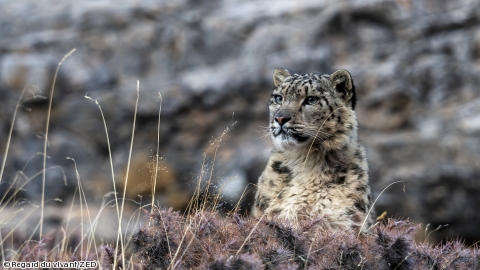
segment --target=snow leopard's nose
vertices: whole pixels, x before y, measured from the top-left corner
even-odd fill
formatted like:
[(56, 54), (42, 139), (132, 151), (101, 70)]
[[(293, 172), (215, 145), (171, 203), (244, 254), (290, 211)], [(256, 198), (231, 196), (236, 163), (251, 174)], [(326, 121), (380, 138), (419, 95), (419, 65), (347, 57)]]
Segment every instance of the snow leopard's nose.
[(291, 116), (282, 114), (281, 115), (280, 113), (275, 116), (275, 121), (281, 125), (279, 126), (283, 126), (286, 123), (291, 120)]

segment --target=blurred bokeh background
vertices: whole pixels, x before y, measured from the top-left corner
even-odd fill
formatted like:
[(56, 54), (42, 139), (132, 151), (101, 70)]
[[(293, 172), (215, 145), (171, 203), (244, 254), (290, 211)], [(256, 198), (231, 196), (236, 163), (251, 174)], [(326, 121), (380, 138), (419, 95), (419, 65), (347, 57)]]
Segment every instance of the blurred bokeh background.
[[(43, 170), (43, 146), (48, 100), (39, 96), (48, 96), (57, 62), (74, 47), (76, 51), (62, 64), (55, 89), (50, 126), (47, 167), (60, 166), (47, 171), (46, 205), (58, 209), (68, 206), (77, 185), (74, 163), (65, 157), (74, 158), (90, 205), (100, 205), (104, 195), (113, 190), (107, 141), (99, 108), (86, 95), (98, 100), (104, 112), (111, 145), (116, 180), (120, 188), (127, 168), (136, 96), (136, 80), (140, 80), (140, 95), (127, 196), (144, 204), (150, 203), (152, 158), (156, 155), (160, 92), (162, 99), (159, 153), (162, 159), (157, 188), (157, 203), (183, 210), (204, 170), (208, 179), (213, 165), (212, 179), (215, 187), (221, 187), (226, 206), (237, 201), (248, 183), (255, 183), (266, 163), (271, 147), (270, 137), (264, 137), (267, 121), (267, 101), (273, 86), (271, 75), (275, 67), (283, 67), (294, 73), (318, 72), (328, 74), (342, 67), (352, 73), (358, 94), (359, 135), (368, 152), (371, 186), (376, 197), (390, 182), (405, 181), (387, 188), (376, 204), (377, 214), (387, 211), (390, 217), (406, 217), (434, 228), (449, 223), (447, 228), (432, 234), (430, 240), (438, 241), (457, 237), (472, 243), (480, 239), (480, 4), (477, 0), (385, 0), (341, 1), (229, 0), (123, 1), (0, 0), (0, 154), (4, 157), (9, 130), (16, 103), (24, 87), (29, 85), (17, 116), (4, 173), (0, 185), (1, 197), (21, 170), (27, 176), (17, 180), (16, 186)], [(26, 184), (15, 198), (26, 203), (39, 204), (42, 184), (41, 174)], [(249, 210), (248, 196), (241, 209)], [(51, 221), (61, 223), (63, 215)]]

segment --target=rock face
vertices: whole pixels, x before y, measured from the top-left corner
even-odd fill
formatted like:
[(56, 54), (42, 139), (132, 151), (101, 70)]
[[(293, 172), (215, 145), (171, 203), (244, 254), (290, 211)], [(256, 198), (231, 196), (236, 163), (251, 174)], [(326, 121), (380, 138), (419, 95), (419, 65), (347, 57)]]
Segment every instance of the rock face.
[[(181, 1), (26, 1), (18, 2), (0, 0), (0, 149), (3, 156), (16, 103), (24, 86), (30, 84), (17, 116), (0, 190), (4, 193), (12, 182), (19, 186), (31, 178), (20, 194), (33, 202), (40, 200), (41, 176), (34, 176), (43, 169), (43, 147), (48, 101), (40, 96), (49, 96), (54, 71), (61, 57), (73, 48), (77, 51), (65, 61), (60, 70), (55, 90), (49, 132), (48, 162), (46, 199), (69, 198), (77, 184), (74, 163), (67, 156), (75, 159), (82, 184), (94, 201), (113, 190), (108, 147), (104, 126), (99, 109), (86, 95), (98, 100), (105, 116), (112, 153), (116, 182), (120, 182), (128, 160), (136, 95), (136, 80), (140, 80), (140, 94), (132, 158), (143, 161), (156, 154), (160, 93), (162, 98), (159, 153), (175, 174), (174, 180), (168, 179), (180, 193), (193, 192), (198, 178), (208, 180), (213, 166), (212, 180), (217, 187), (225, 181), (225, 200), (235, 202), (248, 182), (254, 183), (265, 165), (270, 149), (269, 137), (264, 137), (268, 123), (266, 103), (273, 85), (271, 77), (274, 68), (283, 67), (294, 73), (319, 72), (328, 74), (340, 68), (347, 69), (353, 75), (358, 93), (359, 135), (368, 151), (371, 184), (376, 195), (392, 182), (403, 181), (388, 188), (376, 202), (377, 212), (387, 211), (392, 216), (408, 217), (434, 228), (442, 224), (450, 224), (448, 229), (431, 234), (430, 240), (459, 236), (470, 242), (480, 239), (480, 196), (480, 57), (480, 5), (478, 1), (389, 0), (363, 1), (353, 4), (349, 1)], [(144, 174), (132, 172), (129, 178), (148, 189)], [(171, 195), (160, 195), (159, 203), (170, 204)], [(26, 174), (15, 181), (16, 172), (21, 170)]]

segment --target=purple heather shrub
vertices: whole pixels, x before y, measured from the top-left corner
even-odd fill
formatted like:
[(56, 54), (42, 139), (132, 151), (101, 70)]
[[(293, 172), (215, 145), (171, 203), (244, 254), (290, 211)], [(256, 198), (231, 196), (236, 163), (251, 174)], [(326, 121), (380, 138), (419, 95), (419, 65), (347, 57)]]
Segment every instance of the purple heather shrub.
[(342, 231), (329, 228), (323, 223), (322, 219), (302, 220), (297, 225), (278, 219), (266, 220), (232, 214), (225, 217), (215, 212), (207, 211), (200, 211), (184, 216), (169, 209), (155, 209), (150, 215), (154, 222), (144, 225), (132, 236), (133, 252), (133, 261), (137, 262), (140, 269), (166, 268), (181, 269), (390, 269), (478, 269), (480, 265), (480, 253), (477, 248), (465, 247), (459, 240), (436, 246), (426, 243), (420, 244), (414, 243), (413, 236), (420, 226), (412, 223), (408, 220), (400, 220), (390, 219), (371, 228), (367, 233), (358, 235), (358, 231)]
[[(225, 269), (229, 270), (244, 269), (385, 269), (395, 270), (418, 269), (480, 269), (480, 250), (476, 247), (466, 247), (461, 241), (455, 240), (438, 245), (433, 245), (427, 242), (417, 244), (412, 237), (421, 227), (406, 220), (389, 219), (375, 225), (366, 233), (360, 234), (356, 231), (345, 231), (329, 228), (322, 219), (304, 219), (295, 224), (278, 219), (267, 220), (244, 216), (234, 213), (224, 216), (214, 211), (198, 210), (188, 215), (183, 215), (170, 209), (155, 208), (148, 214), (151, 219), (133, 233), (124, 253), (112, 243), (105, 243), (96, 248), (92, 247), (88, 250), (70, 248), (60, 251), (57, 245), (52, 245), (55, 239), (48, 235), (40, 241), (24, 241), (14, 258), (5, 258), (9, 260), (26, 261), (57, 261), (98, 260), (103, 269), (112, 269), (116, 260), (116, 269)], [(121, 260), (125, 256), (125, 265)]]

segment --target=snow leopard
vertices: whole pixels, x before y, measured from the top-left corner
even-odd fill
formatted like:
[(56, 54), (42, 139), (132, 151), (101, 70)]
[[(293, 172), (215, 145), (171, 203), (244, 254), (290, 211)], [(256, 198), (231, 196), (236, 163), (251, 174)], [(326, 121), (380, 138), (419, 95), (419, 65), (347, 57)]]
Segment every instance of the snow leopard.
[(372, 198), (368, 178), (368, 167), (365, 149), (359, 142), (357, 135), (356, 96), (355, 88), (351, 74), (345, 70), (338, 70), (330, 75), (326, 74), (309, 73), (303, 75), (295, 74), (291, 75), (286, 69), (276, 68), (273, 74), (274, 88), (269, 101), (269, 131), (274, 147), (266, 167), (259, 178), (252, 212), (255, 217), (276, 218), (285, 219), (296, 222), (304, 218), (322, 218), (328, 228), (351, 229), (366, 231), (373, 223)]

